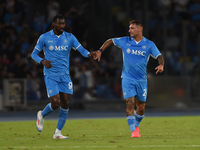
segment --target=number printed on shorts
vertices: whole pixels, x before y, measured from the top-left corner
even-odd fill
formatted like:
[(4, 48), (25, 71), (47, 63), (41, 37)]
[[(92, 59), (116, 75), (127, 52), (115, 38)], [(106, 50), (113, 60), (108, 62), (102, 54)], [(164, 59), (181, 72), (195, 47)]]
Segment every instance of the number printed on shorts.
[(73, 87), (72, 82), (70, 82), (68, 83), (69, 89), (72, 89), (72, 85)]
[(142, 90), (144, 91), (143, 96), (146, 97), (147, 95), (147, 89)]

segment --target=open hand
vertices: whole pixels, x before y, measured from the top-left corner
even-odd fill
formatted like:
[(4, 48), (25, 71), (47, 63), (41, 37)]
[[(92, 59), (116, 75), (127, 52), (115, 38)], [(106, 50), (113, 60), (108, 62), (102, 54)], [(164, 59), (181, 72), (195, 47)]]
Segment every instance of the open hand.
[(96, 57), (94, 57), (94, 60), (98, 59), (98, 61), (100, 61), (101, 55), (102, 53), (98, 50), (99, 51), (95, 51), (96, 55)]
[(160, 65), (156, 67), (155, 69), (156, 71), (157, 69), (156, 74), (158, 73), (162, 73), (164, 70), (164, 66), (162, 65)]

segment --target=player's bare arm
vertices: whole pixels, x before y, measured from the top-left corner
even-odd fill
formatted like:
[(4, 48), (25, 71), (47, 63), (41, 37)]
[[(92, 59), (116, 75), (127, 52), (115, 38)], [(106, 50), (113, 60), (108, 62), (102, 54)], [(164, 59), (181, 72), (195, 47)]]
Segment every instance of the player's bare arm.
[(156, 71), (157, 69), (156, 74), (158, 73), (162, 73), (164, 70), (164, 59), (162, 55), (159, 55), (157, 58), (159, 64), (155, 69)]
[(96, 57), (94, 57), (95, 61), (97, 58), (99, 62), (100, 61), (101, 55), (105, 49), (107, 49), (110, 45), (114, 44), (112, 40), (113, 39), (108, 39), (108, 40), (104, 42), (105, 43), (101, 46), (100, 50), (96, 51)]
[(164, 66), (164, 59), (162, 55), (159, 55), (157, 58), (159, 64)]
[(109, 47), (110, 45), (114, 44), (112, 39), (108, 39), (101, 47), (100, 49), (104, 50), (103, 51)]

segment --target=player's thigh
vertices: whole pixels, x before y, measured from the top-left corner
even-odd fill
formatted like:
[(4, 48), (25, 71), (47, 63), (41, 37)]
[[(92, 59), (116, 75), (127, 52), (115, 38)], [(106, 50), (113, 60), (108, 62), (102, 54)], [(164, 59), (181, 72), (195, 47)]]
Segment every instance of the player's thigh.
[(71, 96), (71, 94), (64, 93), (60, 92), (59, 95), (60, 95), (60, 99), (65, 101), (69, 101)]
[(136, 82), (135, 81), (124, 78), (122, 80), (122, 88), (124, 99), (130, 98), (135, 96), (137, 94), (136, 89), (136, 85), (135, 87)]
[(56, 95), (59, 94), (58, 80), (57, 82), (56, 77), (48, 76), (44, 76), (44, 79), (46, 87), (48, 97), (51, 97)]
[(146, 102), (147, 95), (148, 89), (148, 87), (147, 82), (138, 82), (136, 85), (137, 95), (134, 97), (140, 101), (145, 102)]
[(69, 75), (64, 75), (60, 77), (59, 90), (61, 93), (72, 94), (73, 94), (73, 84)]
[(126, 107), (134, 107), (135, 103), (135, 97), (130, 97), (125, 99), (126, 103)]

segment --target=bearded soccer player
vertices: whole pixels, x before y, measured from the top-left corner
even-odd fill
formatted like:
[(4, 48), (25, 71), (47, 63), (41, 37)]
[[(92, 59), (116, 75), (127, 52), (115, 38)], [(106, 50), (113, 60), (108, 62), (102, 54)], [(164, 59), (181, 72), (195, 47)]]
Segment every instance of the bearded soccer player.
[[(139, 130), (139, 126), (144, 116), (146, 102), (147, 92), (147, 70), (146, 70), (148, 62), (150, 56), (158, 60), (159, 65), (155, 68), (156, 72), (154, 73), (162, 73), (164, 70), (164, 60), (160, 52), (154, 43), (143, 36), (143, 22), (139, 20), (134, 20), (130, 22), (129, 29), (130, 37), (124, 37), (108, 39), (101, 47), (96, 53), (98, 55), (94, 58), (100, 60), (101, 56), (104, 50), (113, 44), (121, 48), (123, 55), (123, 68), (121, 78), (122, 76), (122, 85), (123, 95), (126, 102), (126, 111), (127, 121), (130, 128), (132, 138), (141, 137)], [(134, 113), (134, 107), (136, 105), (136, 110)]]
[[(96, 55), (95, 52), (89, 52), (85, 49), (81, 45), (73, 34), (64, 31), (65, 25), (65, 19), (63, 15), (59, 14), (55, 16), (54, 15), (52, 24), (53, 28), (50, 32), (45, 33), (40, 36), (31, 56), (36, 62), (41, 63), (44, 67), (44, 78), (46, 86), (47, 92), (48, 98), (49, 96), (51, 102), (48, 104), (46, 106), (42, 111), (38, 111), (37, 115), (37, 119), (36, 126), (39, 132), (42, 132), (43, 128), (44, 120), (45, 116), (46, 116), (60, 107), (59, 113), (59, 117), (56, 129), (52, 139), (67, 139), (68, 137), (61, 135), (61, 131), (65, 124), (68, 115), (69, 109), (69, 104), (70, 98), (73, 93), (73, 85), (69, 73), (69, 61), (70, 61), (69, 57), (71, 48), (77, 50), (85, 57), (93, 57)], [(44, 59), (39, 56), (40, 51), (44, 50)]]

